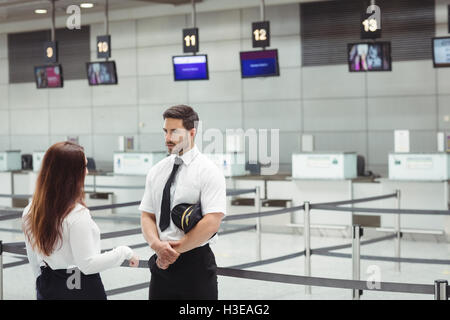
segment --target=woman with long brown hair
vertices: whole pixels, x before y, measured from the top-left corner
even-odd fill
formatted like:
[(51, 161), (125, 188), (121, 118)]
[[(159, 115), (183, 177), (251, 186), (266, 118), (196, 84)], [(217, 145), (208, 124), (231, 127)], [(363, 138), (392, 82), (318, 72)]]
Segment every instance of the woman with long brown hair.
[(92, 219), (89, 211), (84, 204), (84, 183), (87, 172), (87, 161), (82, 147), (72, 142), (60, 142), (51, 146), (45, 154), (38, 177), (35, 192), (31, 203), (25, 208), (22, 221), (28, 258), (36, 278), (37, 299), (106, 299), (105, 291), (99, 273), (109, 268), (120, 266), (126, 258), (130, 260), (130, 266), (134, 267), (138, 265), (139, 259), (128, 246), (120, 246), (108, 252), (101, 253), (100, 239), (100, 230)]

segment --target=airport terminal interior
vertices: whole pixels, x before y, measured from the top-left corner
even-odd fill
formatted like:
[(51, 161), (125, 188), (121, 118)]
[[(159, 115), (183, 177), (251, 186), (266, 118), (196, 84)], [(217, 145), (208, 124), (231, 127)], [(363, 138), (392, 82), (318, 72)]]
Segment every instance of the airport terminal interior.
[(147, 300), (150, 277), (147, 261), (154, 253), (141, 233), (141, 213), (138, 208), (144, 194), (148, 170), (168, 156), (163, 127), (163, 112), (173, 105), (190, 105), (199, 115), (195, 143), (201, 153), (220, 169), (226, 180), (226, 215), (221, 224), (217, 241), (211, 244), (218, 268), (218, 296), (220, 300), (417, 300), (448, 299), (450, 274), (450, 0), (53, 0), (0, 0), (0, 300), (36, 300), (35, 278), (26, 255), (21, 219), (23, 210), (33, 198), (41, 163), (48, 148), (57, 142), (71, 141), (84, 147), (89, 172), (84, 182), (85, 202), (102, 235), (101, 250), (108, 250), (121, 245), (130, 246), (140, 258), (139, 268), (117, 267), (101, 272), (108, 300)]

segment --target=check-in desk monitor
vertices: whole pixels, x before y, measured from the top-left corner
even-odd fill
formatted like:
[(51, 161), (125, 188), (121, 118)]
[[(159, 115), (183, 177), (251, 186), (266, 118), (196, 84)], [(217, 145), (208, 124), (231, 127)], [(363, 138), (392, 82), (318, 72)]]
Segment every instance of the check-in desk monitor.
[(21, 152), (18, 150), (13, 150), (11, 151), (0, 151), (0, 171), (12, 171), (21, 170), (22, 165), (21, 162)]
[(167, 153), (165, 152), (115, 152), (113, 156), (114, 166), (113, 168), (114, 174), (129, 175), (147, 175), (147, 174), (151, 167), (166, 157)]
[(203, 154), (208, 158), (216, 164), (223, 172), (225, 177), (240, 176), (245, 175), (247, 171), (245, 169), (245, 154), (236, 152), (237, 153), (213, 153), (207, 154), (209, 153)]
[(389, 156), (389, 179), (394, 180), (438, 181), (449, 180), (450, 165), (449, 156), (447, 153), (391, 153)]
[(356, 153), (349, 152), (331, 153), (314, 153), (300, 153), (292, 155), (292, 179), (352, 179), (357, 177), (357, 157)]
[(34, 172), (38, 172), (40, 170), (41, 164), (43, 160), (45, 153), (44, 151), (37, 151), (33, 152), (33, 170)]

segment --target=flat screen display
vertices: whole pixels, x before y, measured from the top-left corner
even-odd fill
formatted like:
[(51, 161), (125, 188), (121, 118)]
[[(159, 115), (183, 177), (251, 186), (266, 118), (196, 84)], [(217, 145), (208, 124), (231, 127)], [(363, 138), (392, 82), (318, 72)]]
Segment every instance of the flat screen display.
[(115, 61), (103, 61), (101, 62), (90, 62), (86, 63), (88, 81), (90, 85), (94, 86), (97, 85), (104, 85), (117, 84), (118, 82)]
[(349, 71), (354, 72), (377, 71), (391, 71), (391, 51), (390, 42), (375, 42), (371, 43), (358, 43), (348, 44), (348, 55)]
[(208, 63), (207, 55), (193, 55), (191, 56), (176, 56), (172, 57), (173, 61), (174, 75), (174, 81), (193, 80), (209, 80)]
[(442, 37), (438, 38), (433, 38), (432, 41), (432, 45), (433, 57), (434, 67), (450, 67), (450, 37)]
[(63, 83), (62, 66), (60, 65), (50, 65), (46, 66), (36, 66), (34, 69), (35, 79), (37, 89), (48, 88), (59, 88), (63, 87)]
[(279, 76), (278, 49), (271, 50), (253, 51), (244, 52), (240, 52), (241, 72), (242, 79), (243, 78), (260, 77)]

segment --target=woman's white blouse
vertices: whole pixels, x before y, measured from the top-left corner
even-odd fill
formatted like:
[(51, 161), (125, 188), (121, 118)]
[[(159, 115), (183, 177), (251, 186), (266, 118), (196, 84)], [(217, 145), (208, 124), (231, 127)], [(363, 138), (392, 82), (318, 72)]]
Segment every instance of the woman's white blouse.
[[(132, 258), (133, 250), (126, 246), (120, 246), (108, 252), (101, 253), (100, 231), (97, 225), (93, 220), (88, 209), (80, 204), (77, 204), (75, 208), (69, 213), (63, 221), (62, 228), (62, 241), (58, 242), (53, 253), (49, 256), (45, 256), (38, 252), (32, 249), (31, 244), (25, 236), (27, 256), (36, 278), (41, 274), (40, 266), (44, 264), (44, 260), (53, 270), (77, 267), (85, 274), (94, 274), (116, 266), (120, 266), (124, 260)], [(24, 210), (22, 219), (24, 219), (29, 212), (31, 205), (30, 203)]]

